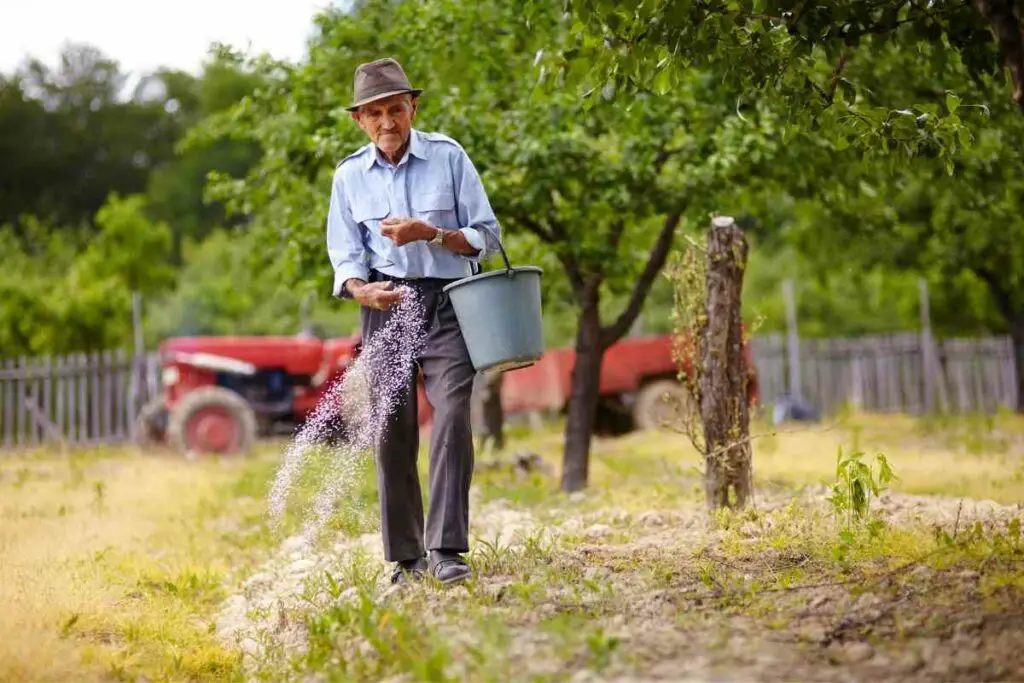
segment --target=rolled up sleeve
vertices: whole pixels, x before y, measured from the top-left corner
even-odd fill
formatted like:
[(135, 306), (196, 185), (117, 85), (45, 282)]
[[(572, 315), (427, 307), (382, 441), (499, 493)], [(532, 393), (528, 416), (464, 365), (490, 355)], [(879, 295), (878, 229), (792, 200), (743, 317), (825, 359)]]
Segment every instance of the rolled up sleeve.
[(326, 227), (326, 238), (328, 255), (334, 271), (333, 295), (337, 297), (352, 298), (343, 286), (346, 281), (353, 278), (368, 280), (367, 254), (365, 249), (361, 227), (354, 221), (344, 191), (342, 174), (340, 166), (334, 174)]
[(459, 224), (465, 227), (460, 230), (465, 236), (468, 243), (479, 251), (474, 255), (466, 255), (465, 258), (473, 262), (479, 262), (485, 260), (499, 250), (500, 227), (492, 208), (481, 180), (471, 160), (461, 147), (455, 157), (453, 167), (456, 190)]

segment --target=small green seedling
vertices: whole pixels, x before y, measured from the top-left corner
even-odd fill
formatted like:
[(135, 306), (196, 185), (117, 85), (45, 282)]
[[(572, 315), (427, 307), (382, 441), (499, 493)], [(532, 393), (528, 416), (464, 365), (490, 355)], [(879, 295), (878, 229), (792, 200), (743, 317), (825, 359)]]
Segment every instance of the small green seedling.
[(875, 517), (871, 508), (872, 498), (877, 499), (891, 481), (899, 481), (885, 455), (880, 453), (875, 456), (875, 463), (877, 470), (864, 460), (864, 453), (858, 449), (845, 456), (840, 446), (837, 456), (836, 479), (832, 486), (832, 494), (828, 499), (839, 528), (839, 539), (847, 548), (854, 542), (857, 532), (863, 529), (873, 538), (878, 536), (884, 526), (883, 521)]

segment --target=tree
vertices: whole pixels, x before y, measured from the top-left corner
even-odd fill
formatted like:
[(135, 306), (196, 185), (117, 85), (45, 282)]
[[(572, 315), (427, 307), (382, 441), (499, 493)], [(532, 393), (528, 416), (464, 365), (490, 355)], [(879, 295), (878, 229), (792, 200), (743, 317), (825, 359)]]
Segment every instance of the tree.
[[(822, 190), (817, 209), (793, 236), (804, 252), (843, 252), (856, 262), (935, 274), (945, 290), (950, 280), (969, 274), (986, 287), (1002, 323), (993, 330), (1009, 332), (1015, 344), (1019, 387), (1024, 390), (1024, 219), (1019, 210), (1024, 201), (1024, 156), (1015, 141), (1024, 131), (1024, 119), (1004, 104), (1001, 111), (994, 107), (993, 124), (977, 131), (977, 141), (973, 147), (955, 155), (955, 176), (949, 178), (941, 164), (924, 160), (882, 175), (877, 168), (859, 166), (845, 172), (841, 182)], [(811, 225), (828, 221), (827, 234)], [(1024, 401), (1018, 401), (1018, 410), (1024, 411)]]
[(600, 82), (609, 79), (621, 88), (669, 92), (690, 68), (710, 68), (743, 90), (747, 99), (774, 98), (789, 109), (792, 121), (799, 127), (820, 126), (834, 136), (852, 140), (860, 150), (869, 153), (887, 143), (889, 147), (951, 155), (961, 146), (956, 136), (963, 124), (955, 117), (924, 111), (917, 99), (877, 100), (859, 86), (858, 62), (870, 64), (875, 53), (889, 45), (919, 57), (940, 71), (944, 62), (953, 58), (965, 64), (973, 78), (1002, 73), (1005, 64), (1013, 85), (1012, 100), (1024, 111), (1024, 51), (1021, 18), (1016, 0), (898, 0), (878, 4), (853, 0), (739, 0), (722, 4), (676, 0), (621, 3), (610, 0), (568, 0), (577, 19), (578, 43), (567, 57), (584, 56), (595, 69), (591, 74)]
[(263, 237), (258, 233), (217, 230), (202, 241), (186, 245), (181, 269), (177, 273), (174, 288), (148, 300), (145, 331), (147, 340), (157, 340), (176, 335), (293, 335), (299, 333), (304, 322), (310, 322), (318, 336), (347, 336), (357, 332), (359, 324), (357, 312), (353, 310), (340, 312), (327, 301), (309, 311), (309, 320), (299, 320), (304, 304), (312, 301), (310, 283), (297, 287), (277, 273), (280, 266), (257, 269), (245, 256), (250, 248), (249, 243)]
[(65, 49), (55, 69), (33, 59), (14, 75), (0, 78), (0, 146), (4, 161), (0, 169), (0, 223), (20, 226), (25, 215), (33, 215), (55, 226), (81, 225), (90, 222), (111, 192), (131, 194), (143, 191), (151, 170), (172, 156), (174, 143), (179, 133), (160, 102), (135, 101), (125, 97), (125, 75), (121, 74), (116, 63), (89, 46), (71, 45)]
[(205, 193), (208, 175), (212, 172), (231, 177), (243, 177), (260, 156), (259, 146), (250, 141), (230, 139), (206, 140), (189, 138), (187, 131), (205, 118), (227, 110), (257, 90), (261, 83), (260, 76), (246, 70), (242, 64), (223, 55), (215, 55), (203, 65), (201, 76), (170, 70), (159, 70), (149, 77), (149, 88), (174, 119), (181, 132), (174, 157), (154, 170), (148, 178), (146, 193), (150, 212), (156, 219), (166, 221), (173, 226), (174, 234), (173, 258), (175, 263), (181, 264), (185, 240), (202, 240), (219, 227), (233, 227), (244, 224), (248, 217), (243, 214), (228, 219), (221, 203), (207, 200)]
[[(1024, 369), (1024, 299), (1020, 295), (1024, 281), (1024, 224), (1020, 217), (1024, 188), (1020, 179), (1024, 161), (1018, 142), (1024, 132), (1024, 117), (1006, 97), (998, 78), (972, 78), (969, 66), (955, 58), (943, 63), (939, 89), (933, 65), (893, 45), (876, 52), (861, 84), (881, 99), (913, 98), (927, 114), (942, 109), (957, 117), (962, 99), (949, 93), (954, 91), (988, 109), (989, 115), (972, 131), (970, 143), (945, 157), (923, 155), (909, 164), (896, 155), (859, 160), (813, 133), (797, 134), (776, 159), (772, 174), (761, 180), (778, 205), (790, 205), (790, 220), (785, 232), (787, 241), (821, 272), (879, 268), (909, 276), (924, 275), (933, 280), (938, 297), (960, 302), (962, 310), (942, 328), (975, 332), (981, 324), (1013, 336), (1022, 378)], [(988, 292), (990, 302), (964, 300), (980, 286)], [(834, 255), (845, 255), (839, 263)]]
[[(535, 8), (527, 23), (514, 4), (493, 1), (475, 3), (441, 0), (413, 4), (378, 1), (364, 3), (351, 15), (331, 11), (319, 17), (320, 36), (310, 44), (309, 63), (290, 65), (265, 60), (262, 67), (273, 85), (208, 127), (206, 135), (247, 134), (260, 143), (266, 154), (245, 183), (225, 181), (214, 188), (233, 205), (255, 213), (254, 229), (265, 230), (265, 256), (294, 264), (295, 279), (315, 278), (326, 291), (330, 278), (323, 251), (325, 196), (334, 163), (363, 141), (341, 107), (348, 100), (354, 66), (384, 54), (396, 55), (426, 94), (421, 109), (420, 127), (448, 132), (468, 148), (508, 236), (529, 235), (545, 263), (555, 263), (576, 308), (576, 360), (567, 422), (562, 488), (573, 491), (586, 485), (603, 352), (627, 332), (642, 307), (679, 229), (691, 215), (706, 216), (716, 193), (727, 192), (730, 178), (742, 175), (766, 159), (773, 122), (753, 110), (746, 121), (733, 114), (732, 101), (713, 78), (695, 73), (668, 97), (638, 97), (629, 105), (606, 97), (587, 110), (573, 93), (537, 90), (534, 85), (547, 66), (535, 57), (540, 47), (567, 40), (568, 28), (554, 2)], [(602, 315), (602, 300), (612, 294), (626, 294), (627, 305), (609, 318)]]
[(136, 196), (121, 198), (113, 194), (94, 219), (100, 231), (87, 226), (53, 227), (28, 217), (17, 231), (10, 227), (0, 228), (0, 247), (4, 254), (4, 268), (0, 275), (0, 318), (5, 324), (0, 327), (0, 358), (27, 354), (36, 355), (91, 350), (105, 350), (127, 344), (131, 338), (132, 291), (139, 291), (149, 295), (159, 294), (171, 284), (173, 273), (168, 264), (171, 235), (168, 225), (150, 221), (146, 216), (143, 198)]

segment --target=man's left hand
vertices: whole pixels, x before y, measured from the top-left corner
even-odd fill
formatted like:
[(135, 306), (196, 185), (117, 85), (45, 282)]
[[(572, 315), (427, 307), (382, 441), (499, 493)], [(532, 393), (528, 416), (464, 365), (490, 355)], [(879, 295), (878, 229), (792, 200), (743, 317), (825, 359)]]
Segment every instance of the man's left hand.
[(411, 242), (431, 239), (436, 232), (435, 228), (416, 218), (393, 217), (385, 219), (380, 222), (381, 234), (390, 239), (399, 247)]

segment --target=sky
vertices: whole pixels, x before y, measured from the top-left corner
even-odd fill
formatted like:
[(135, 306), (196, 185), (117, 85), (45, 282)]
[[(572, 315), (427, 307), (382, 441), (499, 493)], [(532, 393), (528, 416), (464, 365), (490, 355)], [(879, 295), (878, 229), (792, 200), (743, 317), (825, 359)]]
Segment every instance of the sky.
[(304, 55), (306, 39), (312, 29), (312, 17), (321, 8), (331, 4), (333, 0), (0, 0), (0, 72), (8, 73), (16, 69), (30, 54), (50, 65), (55, 65), (62, 47), (68, 41), (89, 43), (120, 63), (122, 71), (138, 74), (164, 65), (196, 73), (206, 57), (210, 43), (217, 41), (255, 52), (268, 52), (275, 57), (296, 60)]

